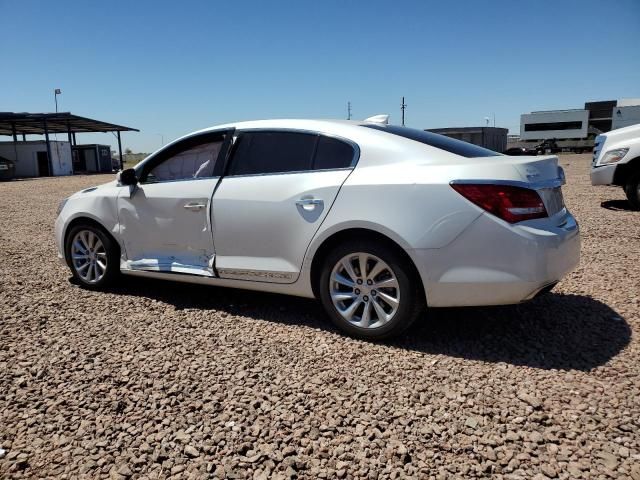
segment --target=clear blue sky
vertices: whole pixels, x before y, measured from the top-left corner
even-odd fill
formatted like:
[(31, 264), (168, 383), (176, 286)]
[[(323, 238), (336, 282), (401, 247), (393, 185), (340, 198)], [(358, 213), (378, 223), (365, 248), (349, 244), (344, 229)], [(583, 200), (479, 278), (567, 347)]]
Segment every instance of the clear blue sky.
[[(54, 111), (53, 88), (61, 88), (60, 110), (139, 128), (142, 132), (123, 134), (125, 145), (136, 151), (152, 151), (160, 146), (162, 133), (166, 141), (196, 129), (229, 121), (277, 117), (345, 118), (347, 101), (352, 101), (354, 118), (361, 119), (377, 113), (390, 113), (392, 122), (400, 123), (400, 97), (407, 97), (407, 125), (419, 128), (483, 125), (485, 117), (496, 114), (497, 124), (518, 133), (520, 113), (543, 109), (582, 108), (585, 101), (640, 97), (640, 0), (457, 1), (261, 1), (225, 2), (203, 1), (62, 1), (0, 0), (0, 46), (2, 57), (0, 80), (0, 111)], [(78, 140), (115, 144), (111, 135), (82, 135)]]

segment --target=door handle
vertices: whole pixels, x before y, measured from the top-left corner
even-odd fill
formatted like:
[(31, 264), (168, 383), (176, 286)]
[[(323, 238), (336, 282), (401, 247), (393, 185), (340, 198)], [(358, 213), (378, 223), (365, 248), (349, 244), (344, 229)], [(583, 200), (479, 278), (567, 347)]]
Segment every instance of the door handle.
[(195, 211), (196, 211), (200, 210), (206, 207), (206, 205), (202, 203), (198, 203), (194, 202), (195, 203), (189, 203), (184, 205), (184, 208), (188, 210)]
[(313, 210), (317, 205), (321, 205), (324, 201), (320, 199), (310, 198), (303, 198), (296, 201), (296, 205), (301, 207), (306, 210)]

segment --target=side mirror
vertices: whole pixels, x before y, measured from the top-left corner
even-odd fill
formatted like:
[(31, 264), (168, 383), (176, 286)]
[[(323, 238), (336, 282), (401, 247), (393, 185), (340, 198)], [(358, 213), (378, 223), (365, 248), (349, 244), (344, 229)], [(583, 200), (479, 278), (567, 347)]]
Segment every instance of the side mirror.
[(128, 185), (133, 186), (138, 183), (138, 179), (136, 175), (136, 171), (132, 168), (128, 168), (119, 173), (119, 182), (123, 185)]

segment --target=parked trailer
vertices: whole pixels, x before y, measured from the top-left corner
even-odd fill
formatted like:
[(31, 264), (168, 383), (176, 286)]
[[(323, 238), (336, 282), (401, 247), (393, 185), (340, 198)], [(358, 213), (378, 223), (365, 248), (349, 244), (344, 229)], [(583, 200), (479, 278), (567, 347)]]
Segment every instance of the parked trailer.
[(507, 148), (524, 148), (535, 151), (538, 154), (551, 154), (564, 152), (583, 153), (592, 151), (594, 147), (594, 138), (588, 138), (586, 139), (572, 139), (533, 141), (524, 141), (510, 142), (507, 144)]

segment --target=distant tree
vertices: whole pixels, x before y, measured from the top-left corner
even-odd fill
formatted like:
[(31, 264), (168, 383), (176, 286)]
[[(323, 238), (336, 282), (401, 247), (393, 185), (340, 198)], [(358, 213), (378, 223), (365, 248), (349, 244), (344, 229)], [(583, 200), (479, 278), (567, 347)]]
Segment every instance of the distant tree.
[(131, 154), (133, 153), (131, 149), (130, 148), (126, 148), (124, 153), (127, 154)]

